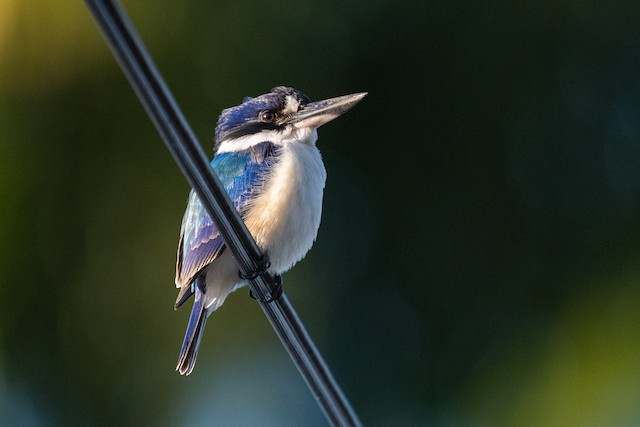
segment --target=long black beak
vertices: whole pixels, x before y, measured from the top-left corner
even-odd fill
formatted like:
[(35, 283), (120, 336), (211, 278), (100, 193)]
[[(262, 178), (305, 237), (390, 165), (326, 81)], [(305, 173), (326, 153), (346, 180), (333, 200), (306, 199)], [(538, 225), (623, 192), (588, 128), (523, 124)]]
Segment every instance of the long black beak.
[(296, 128), (316, 128), (338, 117), (350, 109), (366, 96), (367, 92), (360, 93), (342, 96), (314, 102), (306, 104), (303, 109), (291, 115), (287, 118), (286, 123), (290, 123)]

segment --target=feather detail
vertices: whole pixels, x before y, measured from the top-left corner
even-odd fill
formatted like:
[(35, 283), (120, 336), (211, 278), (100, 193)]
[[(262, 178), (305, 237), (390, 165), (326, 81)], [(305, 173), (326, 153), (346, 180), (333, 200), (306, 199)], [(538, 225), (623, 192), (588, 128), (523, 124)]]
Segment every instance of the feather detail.
[[(195, 286), (195, 295), (194, 302), (186, 332), (183, 342), (176, 370), (183, 375), (189, 375), (192, 371), (195, 365), (199, 347), (208, 315), (205, 309), (205, 302), (204, 295), (199, 286)], [(203, 279), (197, 278), (198, 281), (203, 282)]]
[[(224, 303), (227, 295), (232, 291), (232, 287), (219, 286), (211, 289), (208, 288), (207, 279), (207, 274), (206, 272), (197, 276), (191, 288), (194, 295), (194, 302), (182, 346), (176, 370), (183, 375), (189, 375), (194, 368), (198, 353), (207, 318)], [(188, 298), (189, 295), (184, 297), (182, 302)]]
[[(195, 192), (191, 190), (186, 211), (183, 219), (178, 247), (175, 282), (177, 287), (182, 288), (188, 287), (196, 276), (208, 265), (215, 261), (221, 254), (226, 246), (217, 228)], [(260, 194), (267, 176), (278, 155), (278, 151), (274, 145), (266, 141), (249, 149), (233, 153), (221, 153), (212, 160), (211, 165), (231, 199), (236, 209), (243, 217), (250, 201)], [(189, 291), (180, 291), (183, 295)]]

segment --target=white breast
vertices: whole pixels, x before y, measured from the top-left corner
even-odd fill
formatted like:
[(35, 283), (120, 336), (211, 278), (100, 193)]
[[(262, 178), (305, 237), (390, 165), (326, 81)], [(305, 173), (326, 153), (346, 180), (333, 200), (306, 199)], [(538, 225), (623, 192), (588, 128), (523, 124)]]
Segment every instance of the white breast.
[(319, 151), (313, 143), (290, 142), (281, 146), (282, 151), (277, 164), (273, 166), (273, 172), (267, 179), (263, 193), (251, 202), (245, 217), (245, 222), (260, 248), (266, 252), (271, 262), (271, 271), (279, 275), (288, 270), (308, 252), (316, 238), (321, 216), (323, 191), (326, 179), (326, 173)]

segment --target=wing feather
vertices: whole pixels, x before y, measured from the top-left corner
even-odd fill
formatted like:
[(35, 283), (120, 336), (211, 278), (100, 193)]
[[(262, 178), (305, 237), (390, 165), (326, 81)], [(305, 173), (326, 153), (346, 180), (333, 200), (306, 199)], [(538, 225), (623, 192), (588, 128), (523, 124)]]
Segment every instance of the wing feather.
[[(182, 304), (193, 291), (190, 287), (192, 281), (205, 267), (216, 260), (224, 250), (226, 246), (224, 241), (217, 228), (195, 192), (191, 190), (182, 223), (177, 255), (176, 274), (175, 282), (177, 287), (182, 288), (175, 306)], [(277, 157), (277, 149), (273, 144), (265, 142), (244, 151), (221, 153), (213, 158), (211, 165), (239, 213), (244, 215), (248, 202), (260, 193), (271, 166)]]

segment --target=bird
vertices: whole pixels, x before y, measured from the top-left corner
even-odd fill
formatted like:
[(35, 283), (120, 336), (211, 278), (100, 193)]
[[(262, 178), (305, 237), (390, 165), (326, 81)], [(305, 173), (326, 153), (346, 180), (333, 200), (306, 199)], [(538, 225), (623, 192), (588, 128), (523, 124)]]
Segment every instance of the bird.
[[(276, 283), (281, 283), (281, 275), (304, 257), (315, 241), (320, 224), (326, 173), (320, 152), (316, 146), (318, 127), (336, 118), (357, 104), (368, 93), (362, 92), (313, 102), (301, 92), (290, 87), (278, 86), (267, 93), (254, 97), (246, 97), (240, 105), (225, 109), (220, 114), (215, 131), (214, 155), (211, 161), (211, 166), (268, 262), (265, 269), (276, 278)], [(193, 305), (176, 369), (181, 375), (189, 375), (193, 371), (207, 318), (222, 305), (229, 294), (248, 283), (247, 278), (241, 275), (234, 257), (198, 196), (192, 188), (182, 222), (177, 253), (175, 285), (179, 290), (175, 305), (176, 310), (193, 295)]]

